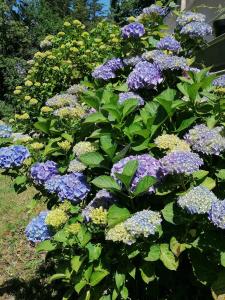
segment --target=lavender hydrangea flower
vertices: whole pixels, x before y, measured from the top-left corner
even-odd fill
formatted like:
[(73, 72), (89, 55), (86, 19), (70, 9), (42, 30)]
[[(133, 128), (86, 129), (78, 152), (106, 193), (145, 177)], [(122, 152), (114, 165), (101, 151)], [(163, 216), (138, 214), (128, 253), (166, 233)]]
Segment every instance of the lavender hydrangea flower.
[(160, 84), (163, 80), (163, 78), (159, 69), (154, 65), (146, 61), (138, 63), (128, 77), (127, 82), (129, 89), (134, 90), (145, 88), (149, 89), (154, 87), (158, 84)]
[[(127, 157), (114, 164), (111, 170), (111, 175), (113, 178), (117, 180), (116, 173), (120, 174), (122, 173), (125, 166), (129, 161), (136, 160), (138, 161), (138, 167), (136, 173), (135, 173), (131, 183), (131, 191), (134, 191), (137, 186), (137, 185), (141, 179), (145, 176), (153, 176), (159, 179), (161, 178), (160, 162), (159, 161), (148, 154), (141, 154), (143, 155), (131, 156)], [(150, 192), (154, 191), (154, 187), (150, 187), (149, 192)]]
[(178, 26), (182, 27), (189, 23), (193, 21), (198, 22), (205, 22), (206, 16), (204, 14), (191, 12), (192, 11), (188, 11), (186, 12), (185, 12), (180, 16), (177, 18), (176, 22)]
[(122, 28), (122, 36), (124, 39), (131, 38), (138, 38), (142, 37), (145, 33), (145, 28), (143, 24), (136, 22), (134, 22), (127, 25)]
[(140, 62), (145, 60), (140, 56), (135, 56), (133, 57), (123, 59), (123, 64), (126, 66), (134, 66)]
[(129, 99), (133, 99), (138, 100), (138, 102), (139, 106), (143, 106), (144, 104), (144, 99), (142, 97), (135, 93), (131, 92), (123, 92), (125, 93), (120, 93), (119, 96), (119, 101), (117, 101), (121, 104), (125, 102), (125, 101)]
[(175, 52), (179, 52), (181, 49), (181, 45), (174, 37), (170, 36), (166, 36), (166, 37), (162, 39), (157, 43), (156, 48), (162, 50), (167, 50)]
[(163, 173), (166, 174), (186, 174), (188, 175), (193, 173), (194, 172), (199, 170), (199, 167), (203, 165), (203, 160), (195, 153), (183, 151), (174, 151), (165, 156), (160, 160), (162, 168)]
[(150, 235), (154, 235), (155, 234), (157, 229), (161, 223), (162, 219), (160, 213), (158, 212), (153, 211), (149, 210), (144, 210), (136, 213), (130, 218), (125, 221), (124, 225), (127, 230), (131, 235), (133, 237), (137, 238), (142, 236), (147, 237)]
[(51, 161), (47, 161), (42, 163), (37, 163), (32, 166), (30, 172), (31, 177), (33, 180), (35, 184), (39, 185), (43, 184), (53, 176), (57, 175), (58, 174), (57, 165), (55, 162)]
[(218, 201), (213, 201), (211, 208), (208, 215), (209, 220), (216, 226), (222, 229), (225, 229), (225, 200), (221, 201), (222, 200), (216, 200)]
[(62, 176), (58, 175), (55, 176), (46, 181), (45, 185), (45, 189), (51, 193), (56, 193), (62, 201), (67, 200), (74, 201), (72, 202), (78, 203), (82, 200), (84, 200), (89, 192), (90, 188), (86, 181), (86, 179), (84, 175), (80, 173), (71, 173)]
[(147, 7), (143, 9), (143, 14), (151, 15), (155, 14), (153, 15), (165, 16), (167, 12), (167, 9), (154, 4), (153, 4), (149, 7)]
[(190, 146), (191, 146), (193, 150), (199, 152), (209, 155), (218, 155), (225, 150), (225, 138), (219, 133), (224, 129), (221, 127), (216, 127), (212, 129), (209, 129), (206, 125), (202, 124), (194, 126), (191, 130), (190, 128), (189, 132), (183, 137)]
[(104, 64), (96, 68), (92, 73), (93, 78), (97, 79), (101, 79), (105, 81), (107, 81), (111, 79), (116, 78), (116, 76), (115, 72), (123, 68), (123, 64), (122, 60), (118, 58), (115, 58), (108, 61)]
[(22, 165), (25, 159), (27, 159), (30, 155), (30, 154), (27, 148), (23, 146), (19, 145), (15, 145), (15, 146), (4, 147), (0, 148), (0, 168), (6, 169), (16, 167), (18, 167)]
[(82, 216), (84, 217), (85, 221), (89, 222), (90, 221), (90, 217), (92, 210), (96, 208), (103, 207), (104, 209), (108, 209), (110, 205), (116, 202), (116, 200), (113, 195), (109, 192), (103, 189), (98, 192), (95, 197), (82, 211)]
[(25, 230), (25, 233), (28, 240), (35, 243), (50, 239), (52, 235), (51, 231), (50, 231), (48, 226), (46, 225), (45, 220), (49, 212), (47, 211), (42, 211), (37, 217), (33, 218), (29, 224), (27, 226)]
[(223, 75), (217, 78), (213, 81), (213, 86), (220, 87), (225, 87), (225, 75)]
[(188, 35), (189, 37), (194, 38), (202, 37), (213, 34), (212, 33), (212, 28), (209, 24), (201, 22), (191, 22), (186, 25), (181, 29), (180, 34)]
[(77, 97), (75, 95), (69, 94), (58, 94), (53, 97), (47, 100), (46, 102), (46, 106), (57, 108), (61, 108), (66, 106), (70, 106), (72, 107), (77, 105)]
[(10, 137), (12, 133), (12, 129), (11, 126), (4, 124), (0, 124), (0, 138), (8, 138)]
[(178, 202), (179, 206), (186, 210), (191, 214), (201, 214), (208, 213), (211, 207), (213, 201), (217, 201), (217, 197), (214, 195), (215, 194), (206, 188), (206, 187), (202, 186), (198, 186), (193, 188), (184, 195), (179, 197)]

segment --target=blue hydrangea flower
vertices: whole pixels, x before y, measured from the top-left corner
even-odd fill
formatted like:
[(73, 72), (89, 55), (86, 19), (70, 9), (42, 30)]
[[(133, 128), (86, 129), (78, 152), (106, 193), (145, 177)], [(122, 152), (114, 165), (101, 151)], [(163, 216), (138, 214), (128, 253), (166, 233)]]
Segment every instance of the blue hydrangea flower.
[(90, 215), (93, 209), (101, 207), (105, 208), (103, 209), (108, 209), (110, 205), (111, 205), (117, 201), (111, 193), (103, 189), (98, 192), (95, 197), (82, 211), (82, 216), (84, 217), (85, 221), (89, 222), (90, 220)]
[(213, 85), (217, 87), (225, 87), (225, 75), (223, 75), (217, 78), (213, 81)]
[(184, 137), (187, 143), (191, 146), (193, 150), (199, 152), (209, 155), (220, 155), (221, 152), (225, 151), (225, 138), (219, 133), (224, 129), (221, 127), (217, 127), (210, 129), (205, 125), (204, 124), (200, 124), (195, 126), (191, 129), (189, 131)]
[(161, 159), (162, 170), (164, 174), (187, 174), (187, 175), (191, 174), (196, 171), (198, 171), (200, 166), (202, 166), (204, 162), (203, 161), (196, 153), (181, 151), (174, 151), (165, 156)]
[(154, 15), (165, 16), (168, 10), (167, 9), (154, 4), (153, 4), (149, 7), (147, 7), (143, 9), (143, 14), (152, 15)]
[(145, 60), (140, 56), (133, 56), (135, 57), (131, 57), (123, 59), (123, 64), (126, 66), (134, 66), (140, 62)]
[(25, 159), (27, 159), (30, 155), (30, 154), (27, 148), (23, 146), (19, 145), (15, 145), (15, 146), (4, 147), (0, 148), (0, 168), (6, 169), (16, 167), (18, 167), (22, 165)]
[(127, 79), (127, 83), (130, 90), (136, 90), (144, 88), (148, 89), (153, 88), (159, 84), (163, 81), (163, 78), (161, 73), (159, 69), (154, 65), (146, 61), (137, 64), (134, 69), (130, 74)]
[(205, 22), (206, 18), (206, 16), (204, 14), (191, 12), (192, 11), (189, 11), (182, 13), (182, 15), (177, 18), (176, 22), (179, 27), (182, 27), (189, 23), (193, 21), (198, 22)]
[(208, 213), (211, 207), (213, 201), (217, 201), (217, 197), (214, 194), (214, 193), (209, 190), (205, 187), (200, 185), (200, 186), (195, 187), (193, 188), (184, 195), (179, 197), (178, 202), (179, 206), (186, 210), (191, 214), (201, 214)]
[(130, 99), (134, 99), (138, 100), (138, 104), (141, 106), (145, 105), (144, 104), (144, 99), (142, 97), (135, 93), (131, 92), (123, 92), (125, 93), (120, 93), (119, 96), (119, 103), (121, 104), (125, 102), (126, 100)]
[[(111, 170), (111, 176), (115, 179), (117, 179), (116, 174), (117, 173), (121, 174), (123, 171), (124, 167), (129, 161), (136, 160), (138, 161), (138, 167), (136, 173), (135, 173), (131, 183), (131, 191), (134, 191), (138, 183), (143, 177), (147, 175), (149, 176), (153, 176), (159, 179), (161, 178), (161, 175), (160, 162), (156, 159), (148, 154), (141, 154), (143, 155), (131, 156), (127, 157), (114, 164)], [(150, 187), (149, 192), (150, 192), (154, 191), (154, 187)]]
[(34, 183), (39, 185), (43, 184), (53, 176), (57, 175), (58, 174), (57, 165), (55, 162), (51, 161), (47, 161), (42, 163), (37, 163), (32, 166), (30, 172), (31, 178), (33, 179)]
[(4, 124), (0, 124), (0, 138), (9, 138), (11, 136), (12, 132), (12, 128), (8, 125)]
[(89, 193), (90, 189), (89, 185), (87, 184), (85, 176), (81, 173), (71, 173), (62, 176), (58, 175), (55, 176), (46, 181), (45, 185), (45, 189), (51, 193), (56, 193), (62, 201), (67, 200), (74, 201), (72, 202), (78, 203), (86, 198), (87, 194)]
[(225, 200), (221, 201), (222, 200), (216, 200), (218, 201), (213, 201), (211, 208), (208, 215), (209, 220), (216, 226), (222, 229), (225, 229)]
[(118, 58), (115, 58), (108, 61), (104, 64), (96, 68), (92, 73), (93, 78), (97, 79), (101, 79), (105, 81), (107, 81), (111, 79), (116, 78), (116, 76), (115, 72), (123, 68), (123, 64), (122, 60)]
[(162, 221), (162, 219), (160, 213), (158, 212), (153, 211), (149, 210), (144, 210), (136, 213), (130, 218), (128, 219), (124, 222), (124, 226), (131, 236), (137, 238), (142, 236), (147, 237), (150, 235), (154, 235)]
[(175, 52), (179, 52), (181, 49), (181, 45), (174, 37), (170, 36), (166, 36), (166, 37), (162, 39), (157, 43), (156, 48), (162, 50), (167, 50)]
[(189, 37), (193, 38), (204, 37), (212, 34), (212, 28), (209, 24), (201, 22), (191, 22), (186, 25), (181, 29), (180, 34), (188, 35)]
[(52, 235), (52, 234), (48, 226), (46, 225), (45, 220), (48, 214), (48, 211), (42, 211), (37, 217), (33, 218), (29, 224), (27, 226), (25, 230), (25, 233), (28, 240), (35, 243), (50, 239)]
[(136, 22), (134, 22), (127, 25), (122, 28), (122, 36), (124, 39), (131, 38), (138, 38), (142, 37), (145, 33), (145, 28), (143, 24)]

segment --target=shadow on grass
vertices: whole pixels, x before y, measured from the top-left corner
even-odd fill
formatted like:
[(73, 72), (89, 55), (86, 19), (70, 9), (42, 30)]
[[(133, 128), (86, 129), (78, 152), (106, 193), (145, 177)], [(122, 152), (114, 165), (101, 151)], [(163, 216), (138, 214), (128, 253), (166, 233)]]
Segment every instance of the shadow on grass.
[(22, 279), (18, 278), (13, 278), (6, 281), (0, 286), (0, 299), (11, 300), (11, 299), (16, 300), (48, 300), (52, 299), (57, 300), (61, 300), (63, 297), (63, 292), (59, 285), (54, 284), (50, 284), (45, 280), (49, 275), (50, 268), (43, 265), (37, 270), (35, 277), (30, 279), (26, 281)]

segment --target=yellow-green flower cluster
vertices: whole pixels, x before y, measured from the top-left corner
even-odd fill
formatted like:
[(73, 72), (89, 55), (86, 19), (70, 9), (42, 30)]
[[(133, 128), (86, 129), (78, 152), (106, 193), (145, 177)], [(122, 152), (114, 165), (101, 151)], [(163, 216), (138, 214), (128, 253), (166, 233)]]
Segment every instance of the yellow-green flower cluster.
[(106, 240), (110, 240), (114, 242), (122, 242), (129, 245), (133, 244), (135, 241), (135, 240), (129, 233), (126, 229), (124, 225), (124, 223), (119, 223), (121, 224), (118, 224), (114, 227), (110, 229), (106, 232), (105, 238)]
[(59, 117), (62, 118), (68, 117), (69, 118), (83, 118), (86, 114), (85, 110), (80, 106), (77, 105), (76, 107), (63, 107), (58, 109), (54, 111), (54, 115)]
[(69, 141), (65, 140), (66, 141), (59, 142), (57, 143), (60, 148), (65, 151), (69, 151), (71, 147), (71, 143)]
[(26, 120), (30, 119), (30, 118), (29, 114), (24, 112), (25, 113), (19, 114), (15, 114), (15, 119), (22, 120)]
[(45, 222), (46, 224), (55, 228), (59, 228), (61, 226), (66, 223), (69, 217), (68, 216), (64, 211), (59, 208), (58, 208), (51, 210), (48, 214), (45, 220)]
[(92, 221), (92, 223), (96, 224), (97, 225), (106, 225), (107, 223), (107, 215), (108, 213), (106, 209), (105, 209), (101, 206), (102, 207), (92, 209), (90, 213), (90, 217)]
[(33, 143), (29, 146), (34, 150), (39, 150), (44, 148), (44, 144), (43, 143), (36, 142), (34, 143)]
[(78, 143), (73, 147), (73, 151), (76, 156), (79, 157), (84, 154), (87, 153), (91, 152), (95, 152), (96, 150), (95, 144), (94, 146), (91, 142), (80, 142)]
[(71, 224), (66, 227), (66, 231), (70, 234), (78, 234), (81, 228), (81, 224), (77, 222), (78, 223), (75, 223)]
[(190, 147), (187, 143), (186, 141), (180, 139), (180, 138), (173, 134), (164, 134), (162, 135), (157, 137), (154, 141), (158, 148), (165, 150), (168, 152), (179, 151), (191, 151)]
[(71, 203), (69, 201), (65, 201), (61, 204), (60, 204), (59, 208), (65, 212), (69, 212), (71, 208)]

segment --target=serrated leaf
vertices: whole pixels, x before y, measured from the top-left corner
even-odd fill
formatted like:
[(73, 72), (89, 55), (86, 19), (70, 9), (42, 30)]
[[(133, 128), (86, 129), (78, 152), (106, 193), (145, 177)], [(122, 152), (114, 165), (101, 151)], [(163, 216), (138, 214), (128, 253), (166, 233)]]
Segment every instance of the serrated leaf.
[(123, 285), (125, 281), (125, 274), (121, 274), (117, 272), (116, 271), (115, 278), (116, 286), (119, 291), (120, 289)]
[(210, 190), (214, 189), (216, 187), (216, 183), (215, 180), (210, 177), (208, 177), (200, 184), (202, 185), (209, 189)]
[(92, 181), (93, 184), (98, 187), (102, 189), (109, 189), (120, 190), (121, 188), (113, 178), (109, 176), (103, 175), (98, 177), (97, 177), (93, 180)]
[(84, 258), (80, 256), (73, 256), (71, 260), (71, 264), (72, 270), (75, 270), (73, 271), (78, 272), (84, 260)]
[(222, 180), (225, 180), (225, 169), (220, 169), (216, 174), (217, 177)]
[(112, 159), (115, 153), (117, 146), (116, 144), (113, 144), (112, 137), (109, 135), (104, 135), (100, 137), (101, 148), (105, 151), (106, 154), (108, 154), (108, 156)]
[(112, 227), (124, 221), (130, 217), (130, 213), (128, 209), (126, 208), (121, 208), (117, 206), (115, 204), (111, 206), (108, 211), (108, 223), (109, 227)]
[(145, 176), (139, 181), (135, 190), (134, 193), (135, 196), (139, 196), (139, 195), (144, 193), (148, 191), (150, 187), (154, 185), (157, 181), (157, 179), (155, 177), (146, 175), (147, 176)]
[(104, 117), (104, 115), (102, 113), (98, 112), (94, 113), (93, 113), (87, 116), (84, 122), (85, 123), (103, 123), (108, 122), (108, 119)]
[(79, 160), (86, 165), (92, 167), (100, 167), (101, 162), (104, 161), (104, 158), (100, 153), (96, 152), (91, 152), (87, 153), (80, 155)]
[(187, 128), (188, 128), (196, 121), (197, 117), (191, 117), (191, 118), (184, 120), (183, 120), (178, 128), (177, 130), (176, 128), (176, 132), (180, 132)]
[(146, 261), (156, 261), (160, 259), (160, 246), (159, 244), (155, 244), (151, 246), (149, 252), (148, 251), (148, 256), (143, 259)]
[(170, 251), (169, 246), (169, 244), (163, 243), (165, 244), (160, 244), (160, 259), (166, 268), (173, 271), (176, 271), (179, 265), (179, 261), (175, 258), (174, 254)]
[(168, 222), (172, 224), (174, 224), (174, 202), (171, 202), (169, 203), (164, 207), (162, 211), (161, 210), (164, 219)]
[(130, 114), (130, 113), (134, 111), (138, 104), (138, 100), (136, 99), (127, 99), (125, 102), (124, 100), (123, 107), (124, 105), (123, 110), (123, 118), (124, 118)]
[(93, 262), (93, 261), (98, 259), (101, 254), (102, 248), (100, 245), (95, 245), (91, 243), (88, 243), (86, 246), (87, 250), (88, 248), (89, 256), (89, 262)]
[(109, 272), (107, 270), (98, 268), (98, 269), (95, 270), (92, 274), (90, 278), (90, 286), (95, 286), (100, 282), (108, 275), (109, 275)]
[(56, 245), (51, 242), (53, 241), (47, 240), (44, 241), (37, 244), (36, 249), (37, 252), (48, 251), (48, 252), (52, 251), (56, 249)]
[(122, 174), (120, 174), (116, 173), (117, 178), (125, 185), (128, 190), (130, 185), (130, 184), (136, 171), (138, 167), (138, 161), (136, 160), (131, 160), (124, 166)]

